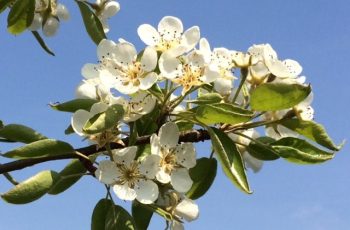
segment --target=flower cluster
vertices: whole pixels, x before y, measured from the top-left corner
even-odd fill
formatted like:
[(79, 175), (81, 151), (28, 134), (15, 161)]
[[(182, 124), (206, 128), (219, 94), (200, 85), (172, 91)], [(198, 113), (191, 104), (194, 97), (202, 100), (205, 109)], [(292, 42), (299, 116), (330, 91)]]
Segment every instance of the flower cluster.
[[(298, 137), (297, 133), (280, 124), (283, 119), (295, 118), (301, 121), (313, 120), (312, 93), (306, 93), (305, 77), (301, 76), (302, 68), (296, 61), (290, 59), (280, 60), (270, 44), (253, 45), (246, 53), (221, 47), (212, 49), (207, 39), (201, 38), (198, 26), (184, 30), (181, 20), (175, 17), (165, 16), (159, 23), (157, 29), (148, 24), (141, 25), (137, 31), (140, 38), (147, 46), (139, 53), (133, 44), (120, 38), (119, 42), (103, 39), (97, 47), (98, 63), (86, 63), (82, 69), (83, 80), (76, 89), (76, 97), (92, 104), (89, 109), (83, 108), (76, 110), (72, 117), (71, 126), (76, 133), (96, 143), (100, 149), (104, 147), (108, 150), (101, 153), (108, 158), (98, 162), (98, 166), (95, 175), (98, 180), (112, 188), (115, 194), (122, 200), (137, 201), (143, 204), (159, 207), (172, 215), (172, 229), (182, 229), (182, 219), (190, 221), (198, 217), (198, 206), (186, 195), (192, 189), (193, 181), (190, 171), (196, 168), (197, 162), (195, 148), (193, 142), (180, 142), (181, 131), (191, 129), (195, 124), (207, 128), (208, 124), (225, 133), (236, 150), (245, 166), (257, 172), (261, 169), (263, 161), (252, 151), (251, 145), (256, 144), (267, 148), (268, 144), (285, 137)], [(269, 109), (254, 108), (253, 96), (262, 86), (292, 88), (301, 87), (305, 96), (295, 103), (288, 107), (282, 96), (277, 100), (279, 104)], [(96, 6), (96, 13), (103, 23), (106, 32), (109, 30), (105, 20), (119, 11), (119, 4), (113, 1), (97, 1)], [(149, 144), (132, 142), (124, 143), (123, 138), (131, 139), (147, 135), (149, 139)], [(266, 136), (260, 139), (260, 135), (254, 127), (265, 126)], [(126, 147), (111, 150), (109, 145), (114, 142), (118, 143)], [(117, 105), (125, 112), (119, 114), (110, 108)], [(122, 117), (110, 125), (106, 125), (118, 115)], [(213, 152), (218, 152), (226, 150), (214, 147)], [(88, 131), (93, 125), (94, 131)], [(240, 79), (239, 85), (235, 82)], [(270, 142), (263, 143), (264, 139)], [(221, 161), (227, 160), (221, 157)]]
[(60, 20), (68, 20), (70, 16), (68, 11), (66, 7), (62, 4), (57, 2), (57, 0), (36, 0), (35, 5), (35, 11), (34, 18), (31, 24), (28, 28), (28, 30), (35, 31), (42, 29), (44, 36), (50, 37), (55, 35), (59, 27)]

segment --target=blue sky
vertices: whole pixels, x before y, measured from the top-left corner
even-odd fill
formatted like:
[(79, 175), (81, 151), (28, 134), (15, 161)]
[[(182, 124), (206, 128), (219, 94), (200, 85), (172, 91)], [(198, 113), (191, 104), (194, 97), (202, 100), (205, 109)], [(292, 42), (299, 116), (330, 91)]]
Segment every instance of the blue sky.
[[(316, 121), (325, 125), (330, 134), (338, 143), (344, 139), (349, 139), (350, 122), (346, 119), (350, 116), (349, 105), (349, 79), (348, 62), (350, 51), (350, 3), (346, 0), (310, 0), (306, 1), (294, 0), (280, 1), (276, 0), (254, 1), (235, 0), (209, 1), (183, 0), (171, 1), (149, 0), (120, 0), (122, 11), (110, 21), (111, 32), (107, 35), (111, 39), (116, 40), (121, 37), (131, 41), (139, 48), (143, 46), (136, 33), (138, 25), (145, 23), (156, 25), (163, 16), (172, 15), (181, 18), (186, 28), (196, 24), (200, 27), (202, 37), (206, 37), (213, 47), (224, 47), (244, 51), (253, 44), (270, 43), (282, 58), (291, 58), (299, 61), (304, 69), (303, 73), (312, 85), (315, 96), (313, 104)], [(330, 162), (315, 166), (304, 166), (294, 165), (282, 160), (266, 163), (259, 174), (249, 173), (250, 185), (254, 191), (254, 195), (246, 195), (237, 190), (223, 175), (220, 168), (214, 185), (206, 195), (197, 201), (200, 207), (200, 216), (198, 220), (186, 225), (188, 229), (220, 229), (267, 230), (288, 229), (309, 230), (348, 229), (350, 224), (350, 185), (349, 148), (347, 144), (339, 154)], [(62, 23), (58, 35), (46, 41), (56, 53), (56, 57), (49, 56), (43, 52), (29, 32), (16, 37), (6, 33), (6, 14), (0, 15), (0, 119), (7, 123), (21, 123), (32, 127), (50, 137), (69, 141), (77, 147), (85, 145), (76, 136), (64, 136), (63, 131), (69, 123), (70, 115), (53, 111), (46, 105), (50, 102), (65, 101), (73, 98), (75, 88), (81, 80), (80, 69), (86, 63), (96, 61), (96, 47), (86, 35), (77, 7), (73, 1), (61, 1), (68, 6), (72, 16), (70, 22)], [(27, 230), (89, 229), (92, 210), (96, 202), (105, 195), (104, 187), (92, 178), (86, 177), (75, 186), (60, 196), (46, 196), (38, 201), (27, 205), (17, 206), (0, 202), (1, 229)], [(66, 162), (53, 162), (14, 173), (18, 180), (24, 179), (44, 169), (60, 170)], [(159, 217), (155, 217), (150, 229), (163, 229), (164, 224)], [(0, 193), (7, 190), (12, 186), (0, 176)], [(209, 155), (206, 145), (200, 145), (197, 150), (199, 156)], [(0, 150), (9, 149), (1, 144)]]

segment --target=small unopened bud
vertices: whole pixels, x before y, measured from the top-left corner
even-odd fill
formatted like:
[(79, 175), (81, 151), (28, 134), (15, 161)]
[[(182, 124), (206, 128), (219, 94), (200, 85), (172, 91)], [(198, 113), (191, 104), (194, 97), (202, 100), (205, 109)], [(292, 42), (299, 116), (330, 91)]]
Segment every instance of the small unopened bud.
[(34, 16), (33, 20), (31, 24), (28, 28), (28, 30), (32, 31), (36, 31), (40, 29), (42, 25), (42, 16), (39, 14), (34, 14)]
[(70, 15), (68, 10), (65, 5), (61, 4), (58, 4), (57, 7), (57, 14), (58, 18), (66, 21), (67, 20), (70, 18)]
[(43, 34), (48, 37), (50, 37), (55, 35), (59, 27), (59, 22), (56, 18), (52, 17), (49, 17), (43, 27)]
[(119, 12), (120, 8), (120, 4), (118, 2), (114, 1), (110, 1), (106, 3), (104, 7), (103, 14), (105, 18), (109, 18), (115, 15), (115, 14)]

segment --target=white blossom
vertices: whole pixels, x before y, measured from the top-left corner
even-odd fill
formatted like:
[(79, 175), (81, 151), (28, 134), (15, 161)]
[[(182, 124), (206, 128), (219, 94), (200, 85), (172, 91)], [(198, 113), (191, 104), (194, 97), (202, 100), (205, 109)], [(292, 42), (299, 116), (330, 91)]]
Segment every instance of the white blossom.
[(183, 25), (180, 19), (171, 16), (167, 16), (162, 18), (158, 25), (158, 27), (156, 30), (152, 25), (146, 24), (140, 25), (137, 31), (140, 38), (146, 45), (153, 46), (158, 51), (164, 52), (166, 51), (172, 53), (173, 56), (179, 56), (189, 51), (195, 47), (199, 40), (200, 36), (200, 32), (198, 27), (194, 26), (183, 32)]
[(172, 122), (168, 122), (161, 127), (159, 131), (158, 135), (154, 134), (151, 137), (151, 151), (153, 155), (160, 156), (160, 168), (156, 175), (156, 179), (160, 182), (165, 184), (170, 183), (176, 191), (183, 193), (187, 192), (191, 187), (193, 182), (189, 174), (188, 170), (196, 165), (196, 154), (194, 146), (192, 143), (184, 143), (178, 144), (179, 138), (179, 130), (176, 124)]
[(132, 200), (136, 199), (143, 204), (152, 204), (158, 197), (159, 191), (156, 183), (151, 180), (154, 179), (158, 168), (160, 158), (155, 155), (150, 155), (144, 158), (141, 162), (136, 160), (135, 159), (137, 148), (136, 146), (132, 146), (112, 151), (113, 157), (113, 161), (107, 160), (101, 161), (98, 168), (95, 172), (96, 178), (103, 183), (113, 186), (114, 193), (122, 200)]
[(120, 11), (120, 5), (117, 1), (109, 0), (97, 0), (95, 4), (96, 6), (96, 12), (95, 12), (101, 23), (103, 27), (104, 32), (107, 33), (109, 32), (109, 28), (107, 20), (114, 16), (115, 15)]

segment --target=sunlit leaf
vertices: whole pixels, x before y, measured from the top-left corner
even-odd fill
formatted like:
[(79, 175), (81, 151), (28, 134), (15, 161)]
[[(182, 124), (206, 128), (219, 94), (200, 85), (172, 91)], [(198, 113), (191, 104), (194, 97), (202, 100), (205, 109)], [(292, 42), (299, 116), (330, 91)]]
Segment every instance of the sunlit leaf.
[(88, 120), (84, 127), (83, 126), (83, 131), (88, 134), (95, 134), (104, 131), (113, 127), (123, 118), (124, 112), (123, 106), (118, 104), (113, 104), (115, 105), (112, 105), (104, 112), (97, 114)]
[(317, 123), (313, 121), (305, 121), (298, 119), (288, 119), (290, 120), (285, 120), (280, 123), (282, 125), (306, 137), (327, 148), (331, 150), (338, 151), (339, 151), (342, 146), (342, 145), (337, 146), (334, 143), (331, 139), (322, 125)]
[(289, 161), (294, 163), (305, 164), (311, 164), (322, 163), (333, 158), (334, 154), (322, 150), (312, 145), (306, 141), (301, 139), (291, 137), (287, 137), (279, 140), (273, 143), (272, 144), (274, 150), (283, 158)]
[(293, 107), (301, 102), (310, 94), (311, 90), (311, 86), (305, 86), (298, 84), (274, 83), (267, 83), (259, 86), (252, 91), (250, 100), (251, 108), (258, 111), (273, 111), (285, 109)]
[(225, 174), (238, 188), (247, 193), (252, 193), (250, 190), (242, 158), (235, 145), (233, 141), (223, 132), (218, 129), (214, 128), (208, 128), (208, 132), (209, 132), (214, 150), (217, 156)]
[(82, 176), (82, 174), (86, 172), (86, 169), (78, 159), (74, 159), (60, 172), (58, 173), (58, 177), (54, 184), (52, 186), (48, 193), (52, 195), (56, 195), (65, 191), (77, 182)]
[(47, 137), (46, 137), (32, 129), (32, 128), (22, 125), (16, 124), (9, 124), (0, 129), (0, 137), (16, 142), (29, 143), (34, 142), (40, 140), (47, 139)]
[(99, 101), (92, 99), (76, 99), (62, 103), (60, 103), (50, 104), (51, 108), (52, 108), (59, 111), (65, 112), (69, 112), (73, 113), (80, 109), (87, 110), (85, 111), (90, 111), (91, 108), (93, 104), (97, 103)]
[(210, 104), (217, 103), (221, 102), (223, 98), (220, 94), (216, 93), (205, 93), (207, 94), (203, 94), (197, 97), (195, 100), (187, 101), (188, 102), (201, 105), (201, 104), (205, 105), (206, 104)]
[(250, 142), (248, 148), (247, 146), (247, 151), (254, 157), (260, 160), (268, 161), (271, 160), (275, 160), (279, 158), (275, 151), (269, 144), (274, 142), (276, 141), (272, 138), (268, 137), (260, 137), (255, 140), (257, 141), (252, 141)]
[(35, 5), (35, 0), (19, 0), (14, 3), (8, 15), (7, 21), (8, 25), (7, 24), (8, 32), (12, 34), (17, 35), (21, 33), (26, 30), (26, 28), (30, 26), (32, 22), (34, 17)]
[(57, 177), (57, 173), (53, 171), (42, 171), (34, 176), (20, 183), (13, 188), (7, 192), (1, 195), (2, 199), (9, 203), (16, 204), (25, 204), (33, 201), (38, 199), (47, 193), (47, 192), (51, 187)]
[(104, 32), (103, 27), (100, 21), (93, 11), (90, 8), (88, 4), (82, 1), (76, 0), (77, 5), (78, 4), (84, 23), (86, 30), (90, 37), (94, 42), (97, 46), (100, 42), (100, 41), (106, 38), (106, 36)]
[(111, 207), (110, 207), (107, 214), (106, 219), (105, 226), (105, 230), (134, 230), (136, 229), (135, 224), (135, 223), (132, 216), (124, 209), (121, 206), (115, 205)]
[(253, 114), (251, 111), (247, 110), (234, 106), (230, 104), (218, 103), (220, 104), (215, 104), (203, 105), (199, 106), (196, 111), (196, 118), (201, 122), (208, 125), (211, 124), (220, 123), (235, 124), (248, 121), (252, 118)]
[(63, 155), (64, 154), (71, 153), (75, 150), (74, 149), (71, 145), (65, 142), (60, 141), (52, 139), (43, 139), (45, 140), (40, 140), (20, 147), (10, 151), (3, 154), (4, 157), (20, 159), (38, 158), (42, 157), (53, 156)]

